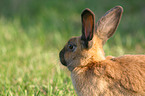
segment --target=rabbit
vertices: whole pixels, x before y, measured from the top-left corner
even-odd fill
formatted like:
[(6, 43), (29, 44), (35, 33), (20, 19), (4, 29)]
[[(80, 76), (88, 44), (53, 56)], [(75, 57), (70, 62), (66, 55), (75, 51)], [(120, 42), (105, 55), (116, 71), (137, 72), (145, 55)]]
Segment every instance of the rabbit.
[(101, 17), (101, 18), (95, 25), (95, 15), (91, 10), (87, 8), (83, 11), (81, 15), (82, 29), (82, 35), (78, 37), (72, 37), (66, 44), (59, 54), (60, 61), (63, 65), (67, 67), (71, 73), (71, 77), (73, 85), (78, 96), (145, 96), (145, 55), (126, 55), (118, 57), (115, 57), (111, 56), (105, 57), (105, 54), (103, 50), (103, 46), (108, 39), (114, 34), (120, 21), (123, 12), (123, 8), (121, 6), (117, 6), (107, 11), (105, 15)]

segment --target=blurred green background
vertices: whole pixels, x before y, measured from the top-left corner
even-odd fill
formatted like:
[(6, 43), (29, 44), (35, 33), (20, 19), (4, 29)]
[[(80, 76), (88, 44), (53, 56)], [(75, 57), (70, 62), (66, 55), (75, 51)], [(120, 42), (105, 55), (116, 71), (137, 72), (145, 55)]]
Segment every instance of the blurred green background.
[(10, 96), (72, 96), (76, 96), (73, 88), (68, 70), (59, 63), (58, 53), (67, 41), (71, 36), (77, 36), (81, 35), (81, 25), (80, 14), (85, 8), (89, 8), (95, 13), (97, 21), (107, 11), (111, 8), (117, 5), (121, 5), (124, 9), (124, 12), (119, 26), (114, 36), (110, 39), (109, 39), (104, 48), (106, 55), (120, 56), (126, 54), (144, 54), (145, 52), (145, 15), (145, 0), (0, 0), (0, 94)]

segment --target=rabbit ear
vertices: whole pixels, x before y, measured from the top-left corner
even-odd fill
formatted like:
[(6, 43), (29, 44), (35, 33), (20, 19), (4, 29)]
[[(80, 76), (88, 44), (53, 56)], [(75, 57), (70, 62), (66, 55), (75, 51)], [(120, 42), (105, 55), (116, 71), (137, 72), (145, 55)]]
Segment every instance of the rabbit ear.
[(121, 6), (117, 6), (113, 8), (106, 12), (106, 13), (97, 23), (97, 33), (99, 37), (103, 40), (103, 44), (113, 35), (116, 30), (119, 23), (120, 19), (122, 15), (123, 9)]
[(86, 46), (88, 46), (88, 41), (92, 40), (94, 31), (94, 27), (95, 23), (94, 25), (95, 19), (94, 20), (95, 16), (93, 12), (89, 9), (85, 9), (82, 13), (81, 15), (82, 25), (82, 34), (81, 39), (84, 40)]

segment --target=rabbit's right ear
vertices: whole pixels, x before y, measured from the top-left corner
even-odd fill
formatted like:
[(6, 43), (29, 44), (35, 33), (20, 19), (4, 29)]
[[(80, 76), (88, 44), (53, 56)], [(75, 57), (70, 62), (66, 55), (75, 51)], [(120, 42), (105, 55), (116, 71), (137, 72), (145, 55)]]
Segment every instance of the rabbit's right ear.
[(119, 23), (120, 19), (122, 15), (123, 9), (121, 6), (117, 6), (113, 8), (106, 12), (107, 13), (103, 16), (102, 17), (97, 23), (97, 33), (99, 37), (103, 40), (103, 44), (113, 35), (116, 30)]
[(85, 47), (88, 48), (89, 41), (91, 41), (93, 37), (95, 25), (94, 23), (95, 21), (95, 15), (94, 14), (90, 9), (86, 8), (82, 13), (81, 15), (82, 23), (82, 33), (81, 40), (85, 41), (84, 42)]

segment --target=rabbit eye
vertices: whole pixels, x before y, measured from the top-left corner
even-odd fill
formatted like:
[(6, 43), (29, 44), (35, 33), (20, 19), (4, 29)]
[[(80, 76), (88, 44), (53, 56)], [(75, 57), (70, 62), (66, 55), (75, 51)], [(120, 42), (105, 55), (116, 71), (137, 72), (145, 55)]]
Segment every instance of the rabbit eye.
[(70, 49), (73, 49), (73, 45), (69, 44), (71, 45), (68, 45), (69, 50)]
[(69, 43), (68, 48), (70, 51), (74, 51), (75, 47), (75, 45), (70, 44)]

